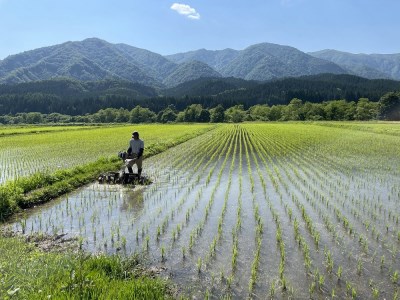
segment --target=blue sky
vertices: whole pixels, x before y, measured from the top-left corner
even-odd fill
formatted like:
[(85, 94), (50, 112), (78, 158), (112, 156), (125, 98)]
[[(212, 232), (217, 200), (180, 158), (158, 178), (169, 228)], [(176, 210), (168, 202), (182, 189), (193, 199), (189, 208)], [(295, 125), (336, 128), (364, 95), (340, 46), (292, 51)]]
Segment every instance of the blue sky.
[(266, 42), (292, 46), (306, 52), (327, 49), (335, 49), (355, 53), (400, 53), (400, 19), (398, 15), (400, 8), (400, 0), (202, 0), (182, 0), (177, 1), (161, 0), (67, 0), (0, 0), (0, 59), (28, 50), (70, 41), (77, 41), (92, 37), (97, 37), (113, 43), (124, 43), (162, 54), (170, 54), (205, 48), (211, 50), (230, 48), (241, 50), (255, 43)]

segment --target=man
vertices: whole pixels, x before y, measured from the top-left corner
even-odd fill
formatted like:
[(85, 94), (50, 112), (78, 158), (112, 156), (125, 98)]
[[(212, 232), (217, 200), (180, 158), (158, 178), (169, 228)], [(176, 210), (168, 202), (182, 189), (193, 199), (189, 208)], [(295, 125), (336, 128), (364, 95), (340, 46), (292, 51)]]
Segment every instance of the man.
[(139, 178), (141, 177), (142, 167), (143, 154), (144, 148), (144, 144), (143, 140), (139, 139), (139, 133), (135, 131), (135, 132), (132, 133), (132, 138), (129, 143), (129, 148), (126, 152), (134, 159), (128, 159), (125, 161), (128, 169), (129, 173), (133, 173), (133, 172), (132, 168), (134, 164), (136, 164), (138, 169), (138, 174)]

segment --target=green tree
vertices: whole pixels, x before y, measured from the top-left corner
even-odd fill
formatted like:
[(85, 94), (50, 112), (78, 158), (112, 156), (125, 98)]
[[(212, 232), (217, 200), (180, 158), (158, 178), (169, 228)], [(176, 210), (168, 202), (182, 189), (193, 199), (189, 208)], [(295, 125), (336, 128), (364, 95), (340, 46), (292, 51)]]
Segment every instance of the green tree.
[(300, 120), (304, 119), (302, 115), (302, 111), (301, 110), (303, 105), (302, 100), (295, 98), (293, 98), (288, 105), (284, 108), (283, 113), (281, 119), (284, 120), (292, 120), (297, 121), (295, 120)]
[(210, 122), (215, 123), (221, 123), (225, 121), (225, 113), (224, 109), (222, 105), (221, 105), (216, 106), (216, 107), (209, 110), (210, 114)]
[(67, 123), (71, 121), (71, 116), (61, 114), (57, 113), (50, 113), (52, 114), (48, 114), (45, 118), (46, 122), (51, 123)]
[(210, 122), (210, 112), (206, 109), (202, 109), (198, 117), (197, 121), (200, 122), (205, 123)]
[(368, 98), (360, 98), (356, 106), (356, 110), (354, 118), (356, 120), (369, 120), (376, 119), (378, 114), (378, 103), (376, 102), (370, 102)]
[(269, 120), (273, 121), (277, 121), (281, 119), (282, 117), (282, 112), (285, 106), (283, 105), (273, 105), (271, 108), (268, 118)]
[(227, 121), (235, 123), (243, 122), (244, 121), (246, 116), (246, 112), (243, 105), (237, 105), (227, 109), (225, 112), (225, 116), (227, 120)]
[(102, 109), (97, 112), (98, 113), (93, 114), (93, 120), (94, 122), (105, 123), (111, 123), (115, 122), (116, 116), (116, 110), (112, 108), (105, 108), (107, 109)]
[(117, 111), (117, 112), (116, 116), (115, 121), (119, 123), (125, 123), (129, 121), (130, 119), (130, 112), (128, 110), (121, 108)]
[(137, 106), (131, 110), (130, 117), (130, 122), (133, 123), (149, 123), (154, 122), (155, 118), (156, 120), (156, 115), (154, 112), (147, 108), (144, 108), (138, 105), (139, 106)]
[(200, 115), (203, 109), (202, 105), (198, 104), (193, 104), (186, 107), (186, 108), (183, 112), (183, 121), (186, 122), (198, 122), (199, 120)]
[(345, 100), (333, 100), (331, 101), (325, 102), (324, 113), (325, 111), (326, 119), (329, 120), (352, 120), (354, 117), (355, 112), (356, 108), (355, 102), (348, 102)]
[(173, 106), (170, 106), (165, 109), (159, 112), (157, 119), (159, 122), (164, 123), (175, 122), (177, 118), (177, 114), (174, 109)]
[(400, 120), (400, 92), (396, 93), (392, 92), (386, 94), (380, 98), (379, 103), (378, 114), (380, 119), (385, 120), (396, 120), (396, 121)]
[(307, 120), (312, 120), (314, 121), (321, 120), (325, 119), (325, 114), (323, 106), (319, 103), (314, 103), (307, 102), (303, 105), (302, 112), (303, 116), (304, 114), (304, 119)]
[(25, 122), (28, 124), (36, 124), (43, 123), (43, 117), (41, 113), (37, 112), (31, 112), (26, 114)]
[(269, 115), (271, 111), (271, 108), (267, 105), (257, 105), (250, 107), (248, 111), (249, 114), (252, 119), (253, 120), (268, 121), (269, 119)]

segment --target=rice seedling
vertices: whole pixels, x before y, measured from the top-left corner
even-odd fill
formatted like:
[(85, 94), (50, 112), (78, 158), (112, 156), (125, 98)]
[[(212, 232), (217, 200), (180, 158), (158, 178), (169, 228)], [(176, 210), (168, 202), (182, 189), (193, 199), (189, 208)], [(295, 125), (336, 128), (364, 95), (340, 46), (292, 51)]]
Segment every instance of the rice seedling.
[(399, 271), (397, 270), (395, 270), (391, 276), (391, 279), (394, 284), (397, 284), (399, 277)]
[(200, 273), (202, 268), (202, 260), (200, 256), (197, 261), (196, 268), (197, 266), (197, 272)]

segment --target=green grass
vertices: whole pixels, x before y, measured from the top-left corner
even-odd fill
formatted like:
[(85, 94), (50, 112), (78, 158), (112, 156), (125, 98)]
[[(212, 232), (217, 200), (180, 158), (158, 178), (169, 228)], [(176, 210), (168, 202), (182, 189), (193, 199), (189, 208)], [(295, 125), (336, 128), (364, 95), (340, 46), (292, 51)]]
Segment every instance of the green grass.
[(173, 299), (169, 294), (168, 283), (164, 280), (145, 277), (140, 275), (139, 261), (137, 257), (123, 258), (119, 256), (92, 255), (67, 253), (47, 253), (40, 251), (32, 245), (17, 238), (10, 238), (0, 237), (0, 299), (135, 299)]
[(385, 134), (389, 135), (400, 136), (400, 127), (398, 122), (370, 121), (366, 121), (362, 122), (315, 122), (314, 124), (316, 125), (332, 127), (344, 129), (363, 131), (379, 134)]
[(21, 125), (17, 126), (9, 125), (0, 126), (0, 137), (11, 135), (28, 134), (34, 134), (52, 132), (66, 131), (75, 130), (90, 129), (94, 129), (100, 127), (110, 127), (110, 125), (56, 125), (52, 126), (34, 125)]

